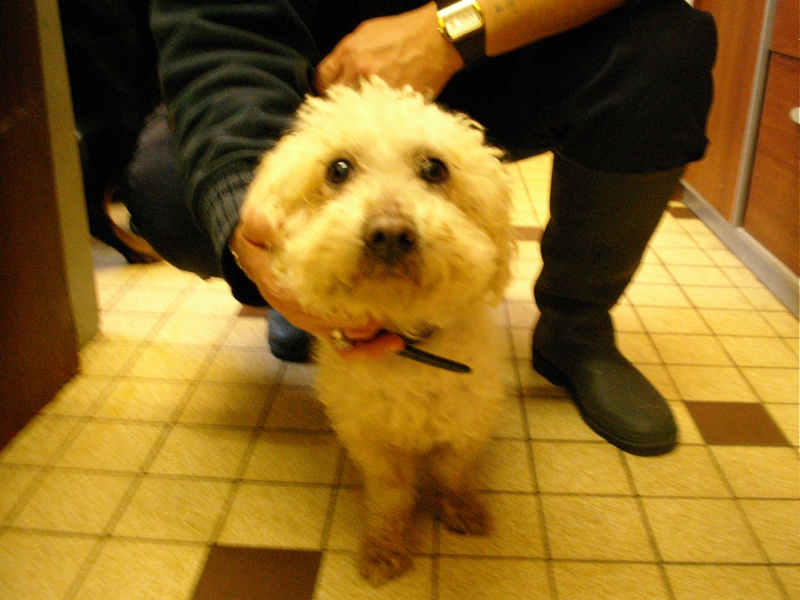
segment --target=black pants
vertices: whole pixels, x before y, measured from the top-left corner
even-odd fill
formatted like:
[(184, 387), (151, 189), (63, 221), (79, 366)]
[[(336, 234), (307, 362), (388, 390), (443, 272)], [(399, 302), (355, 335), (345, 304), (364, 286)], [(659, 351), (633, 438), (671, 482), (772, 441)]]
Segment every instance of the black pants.
[[(635, 3), (610, 13), (582, 27), (486, 61), (475, 69), (456, 75), (438, 100), (448, 107), (465, 112), (484, 125), (491, 141), (515, 155), (555, 150), (588, 167), (605, 172), (646, 173), (675, 167), (700, 159), (706, 147), (705, 126), (712, 95), (711, 70), (716, 54), (716, 30), (711, 16), (693, 9), (683, 0), (655, 0)], [(196, 228), (183, 197), (169, 130), (163, 115), (152, 120), (146, 128), (131, 168), (132, 196), (128, 207), (140, 232), (170, 263), (204, 277), (222, 275), (207, 236)]]

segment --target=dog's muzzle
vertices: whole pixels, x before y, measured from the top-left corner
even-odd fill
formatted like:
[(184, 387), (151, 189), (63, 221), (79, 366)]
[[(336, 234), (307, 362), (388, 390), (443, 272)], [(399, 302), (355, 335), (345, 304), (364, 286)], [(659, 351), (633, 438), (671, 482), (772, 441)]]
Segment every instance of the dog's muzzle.
[(385, 266), (393, 267), (402, 263), (416, 250), (418, 243), (418, 229), (412, 220), (398, 212), (390, 210), (375, 215), (366, 221), (362, 234), (366, 256), (371, 259)]

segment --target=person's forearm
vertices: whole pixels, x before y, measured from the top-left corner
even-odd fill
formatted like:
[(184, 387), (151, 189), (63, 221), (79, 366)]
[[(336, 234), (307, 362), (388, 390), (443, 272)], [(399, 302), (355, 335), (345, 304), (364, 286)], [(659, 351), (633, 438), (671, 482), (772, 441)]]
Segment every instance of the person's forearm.
[(496, 56), (545, 38), (582, 25), (608, 12), (624, 3), (623, 0), (478, 0), (486, 21), (486, 52), (488, 56)]

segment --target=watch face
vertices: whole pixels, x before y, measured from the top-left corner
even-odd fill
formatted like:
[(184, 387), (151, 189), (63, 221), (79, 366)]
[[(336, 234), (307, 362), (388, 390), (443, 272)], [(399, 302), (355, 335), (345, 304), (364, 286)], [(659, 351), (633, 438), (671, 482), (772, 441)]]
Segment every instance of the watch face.
[(459, 3), (450, 7), (453, 10), (443, 10), (441, 16), (443, 21), (444, 33), (452, 40), (457, 40), (481, 28), (483, 24), (483, 18), (477, 7), (471, 3), (465, 5)]

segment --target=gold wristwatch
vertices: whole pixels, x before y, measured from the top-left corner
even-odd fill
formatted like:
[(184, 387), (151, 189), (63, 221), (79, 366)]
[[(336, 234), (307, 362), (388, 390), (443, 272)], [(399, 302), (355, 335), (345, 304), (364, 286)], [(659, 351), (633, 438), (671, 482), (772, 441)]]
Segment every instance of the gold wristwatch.
[(476, 0), (436, 0), (437, 8), (437, 18), (440, 31), (448, 41), (452, 43), (461, 56), (466, 66), (469, 67), (479, 62), (486, 57), (485, 50), (486, 35), (485, 28), (485, 19), (482, 11)]

